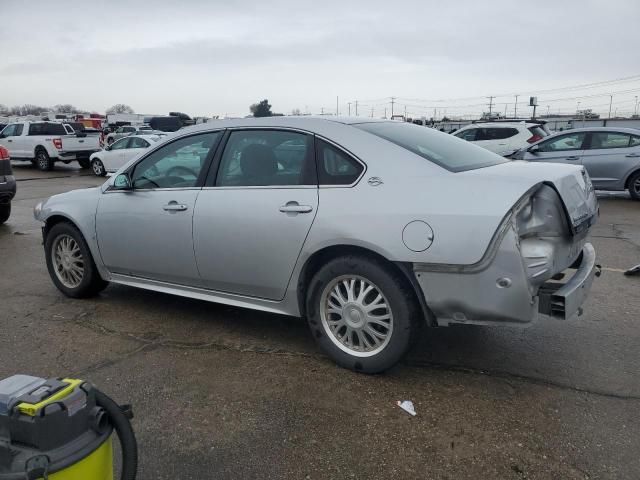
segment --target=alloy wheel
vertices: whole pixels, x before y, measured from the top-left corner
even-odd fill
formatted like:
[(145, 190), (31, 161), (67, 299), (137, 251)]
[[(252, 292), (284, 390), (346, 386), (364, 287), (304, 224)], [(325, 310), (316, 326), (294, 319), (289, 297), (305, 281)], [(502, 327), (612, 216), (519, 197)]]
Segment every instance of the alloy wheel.
[(95, 175), (100, 176), (102, 175), (104, 168), (103, 163), (99, 160), (94, 160), (92, 163), (92, 168)]
[(388, 300), (377, 286), (365, 278), (357, 275), (345, 275), (336, 278), (326, 286), (321, 296), (320, 315), (323, 326), (328, 336), (335, 345), (348, 354), (359, 357), (367, 357), (375, 355), (384, 349), (390, 341), (393, 330), (393, 315)]
[(52, 248), (52, 259), (55, 273), (59, 281), (67, 288), (75, 288), (79, 286), (84, 277), (84, 259), (79, 245), (75, 239), (69, 235), (64, 234), (57, 237), (54, 242)]

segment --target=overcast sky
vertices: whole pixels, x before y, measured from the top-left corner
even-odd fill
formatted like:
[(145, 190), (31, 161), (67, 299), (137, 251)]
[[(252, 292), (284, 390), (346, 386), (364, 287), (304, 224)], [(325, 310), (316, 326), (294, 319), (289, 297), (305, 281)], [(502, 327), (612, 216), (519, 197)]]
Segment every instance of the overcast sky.
[[(0, 63), (0, 103), (7, 105), (30, 103), (42, 105), (70, 103), (78, 107), (101, 112), (115, 103), (127, 103), (140, 113), (164, 114), (173, 109), (196, 115), (247, 115), (249, 104), (267, 97), (276, 112), (290, 113), (294, 108), (315, 113), (335, 111), (337, 95), (340, 99), (340, 113), (347, 113), (347, 102), (360, 101), (359, 114), (382, 115), (391, 95), (399, 98), (395, 107), (410, 113), (431, 116), (435, 107), (439, 114), (478, 113), (486, 109), (484, 96), (510, 94), (496, 99), (496, 109), (513, 111), (513, 94), (519, 93), (522, 109), (527, 95), (538, 93), (542, 110), (574, 112), (578, 103), (606, 113), (610, 97), (573, 98), (617, 91), (613, 108), (631, 113), (640, 90), (640, 0), (432, 1), (374, 0), (188, 1), (24, 1), (0, 0), (2, 59)], [(545, 90), (635, 76), (637, 78), (591, 88), (540, 93)]]

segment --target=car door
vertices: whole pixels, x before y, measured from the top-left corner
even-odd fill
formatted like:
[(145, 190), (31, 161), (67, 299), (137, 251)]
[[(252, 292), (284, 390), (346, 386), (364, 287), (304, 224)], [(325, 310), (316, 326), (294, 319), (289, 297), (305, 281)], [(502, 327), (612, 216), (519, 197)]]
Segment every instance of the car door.
[(20, 124), (10, 124), (5, 127), (2, 131), (0, 135), (0, 145), (6, 147), (9, 152), (10, 157), (15, 158), (19, 158), (23, 156), (23, 152), (20, 148), (20, 140), (17, 135), (18, 128), (23, 126)]
[(151, 145), (148, 141), (142, 138), (136, 136), (128, 137), (129, 141), (127, 148), (123, 152), (123, 164), (129, 161), (136, 156), (140, 154), (143, 150), (147, 149)]
[[(96, 233), (101, 257), (108, 270), (113, 273), (190, 286), (200, 286), (201, 282), (195, 259), (192, 234), (194, 207), (208, 168), (208, 164), (221, 135), (221, 131), (196, 134), (178, 138), (146, 155), (127, 169), (132, 190), (119, 190), (111, 187), (101, 196), (96, 213)], [(198, 149), (201, 155), (194, 159), (193, 149)]]
[(537, 161), (555, 163), (580, 164), (583, 152), (583, 147), (586, 137), (586, 132), (581, 131), (579, 132), (572, 132), (552, 137), (542, 142), (538, 143), (527, 149), (523, 159), (530, 161)]
[(107, 171), (112, 172), (117, 170), (125, 164), (125, 152), (127, 151), (130, 141), (129, 137), (125, 137), (118, 140), (111, 144), (103, 153), (103, 163)]
[(582, 162), (590, 176), (595, 188), (606, 189), (622, 190), (628, 173), (640, 164), (640, 136), (633, 136), (629, 133), (608, 131), (595, 131), (590, 134), (583, 153)]
[(223, 150), (214, 164), (220, 165), (212, 173), (197, 201), (194, 217), (194, 245), (197, 262), (205, 287), (218, 291), (275, 300), (283, 298), (298, 257), (316, 214), (318, 205), (318, 193), (313, 146), (313, 136), (297, 131), (277, 129), (254, 129), (250, 130), (231, 130)]

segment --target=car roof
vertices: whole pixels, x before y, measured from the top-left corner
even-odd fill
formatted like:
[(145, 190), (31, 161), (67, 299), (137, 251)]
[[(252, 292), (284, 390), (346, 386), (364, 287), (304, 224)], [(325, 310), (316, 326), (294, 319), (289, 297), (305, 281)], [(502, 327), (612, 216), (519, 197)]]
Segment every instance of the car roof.
[(506, 127), (511, 128), (515, 126), (523, 126), (527, 127), (542, 126), (542, 124), (540, 123), (521, 121), (515, 121), (513, 122), (492, 122), (474, 123), (466, 125), (459, 129), (470, 127), (478, 127), (485, 128), (489, 127), (494, 128)]
[(281, 116), (217, 119), (211, 120), (206, 123), (185, 127), (179, 131), (182, 132), (187, 130), (191, 132), (203, 130), (208, 130), (218, 127), (235, 127), (274, 126), (307, 128), (312, 130), (319, 127), (325, 126), (329, 123), (336, 123), (348, 125), (383, 122), (400, 123), (396, 121), (363, 117), (329, 116)]

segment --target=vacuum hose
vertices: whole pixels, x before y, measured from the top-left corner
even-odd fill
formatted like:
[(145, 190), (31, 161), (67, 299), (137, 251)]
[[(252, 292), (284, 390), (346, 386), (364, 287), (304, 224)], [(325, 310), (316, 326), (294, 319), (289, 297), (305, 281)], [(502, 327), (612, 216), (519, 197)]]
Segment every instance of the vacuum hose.
[(136, 476), (138, 459), (137, 442), (129, 420), (132, 416), (130, 408), (120, 406), (108, 396), (94, 388), (96, 401), (97, 405), (103, 408), (107, 414), (118, 436), (120, 442), (122, 454), (122, 467), (121, 480), (135, 480)]

